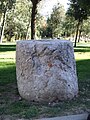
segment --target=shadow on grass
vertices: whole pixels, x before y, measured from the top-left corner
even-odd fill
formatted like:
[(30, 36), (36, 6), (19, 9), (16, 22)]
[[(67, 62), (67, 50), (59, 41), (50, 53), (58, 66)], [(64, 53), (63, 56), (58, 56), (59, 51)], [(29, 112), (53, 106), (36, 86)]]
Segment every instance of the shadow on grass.
[(17, 50), (16, 49), (16, 45), (0, 45), (0, 52), (13, 51)]
[(19, 100), (20, 97), (18, 91), (16, 81), (16, 70), (15, 63), (5, 62), (6, 63), (0, 62), (0, 115), (13, 115), (17, 114), (18, 117), (29, 118), (35, 117), (38, 116), (39, 112), (39, 106), (32, 104), (30, 102), (23, 100)]
[(90, 82), (90, 59), (85, 59), (87, 60), (82, 60), (76, 61), (77, 68), (77, 72), (78, 76), (80, 82), (86, 82), (86, 81)]
[(90, 52), (90, 47), (88, 46), (76, 46), (78, 47), (74, 48), (74, 52)]
[(8, 62), (0, 62), (0, 85), (4, 84), (3, 85), (10, 83), (16, 82), (16, 70), (15, 63), (10, 62), (12, 63)]
[(69, 101), (64, 101), (60, 102), (57, 104), (53, 106), (53, 104), (50, 106), (46, 104), (34, 103), (32, 103), (28, 101), (22, 100), (24, 99), (20, 100), (19, 101), (19, 97), (17, 89), (16, 81), (16, 77), (15, 64), (13, 63), (0, 63), (0, 98), (0, 115), (16, 115), (21, 118), (38, 118), (42, 116), (43, 117), (48, 117), (64, 115), (71, 114), (76, 114), (81, 112), (82, 111), (88, 111), (86, 110), (90, 108), (90, 101), (87, 100), (90, 100), (90, 60), (80, 60), (82, 61), (77, 61), (77, 68), (79, 83), (79, 97)]
[(83, 104), (88, 106), (86, 107), (90, 107), (90, 59), (86, 59), (88, 60), (80, 60), (76, 62), (77, 66), (78, 81), (79, 87), (79, 95), (80, 95), (79, 99), (83, 99), (81, 100), (85, 103)]

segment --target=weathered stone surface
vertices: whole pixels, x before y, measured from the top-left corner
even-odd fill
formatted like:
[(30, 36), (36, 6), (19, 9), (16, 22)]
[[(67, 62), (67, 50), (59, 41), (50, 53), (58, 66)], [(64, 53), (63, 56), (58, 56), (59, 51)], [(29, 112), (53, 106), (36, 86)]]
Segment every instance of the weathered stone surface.
[(72, 44), (70, 41), (58, 40), (37, 40), (39, 41), (33, 40), (29, 40), (31, 41), (17, 41), (16, 52), (16, 68), (17, 80), (18, 88), (20, 95), (24, 98), (28, 100), (34, 101), (45, 102), (43, 101), (50, 102), (58, 100), (64, 100), (71, 99), (78, 94), (78, 87), (76, 71), (76, 66), (74, 57), (74, 53)]

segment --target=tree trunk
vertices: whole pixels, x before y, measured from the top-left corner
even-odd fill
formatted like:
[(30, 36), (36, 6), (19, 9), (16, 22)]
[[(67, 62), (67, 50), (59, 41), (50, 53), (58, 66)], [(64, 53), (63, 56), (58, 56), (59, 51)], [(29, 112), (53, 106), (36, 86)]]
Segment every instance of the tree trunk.
[(3, 14), (0, 14), (0, 29), (3, 21)]
[(79, 35), (78, 40), (78, 44), (80, 42), (81, 32), (81, 30), (79, 30), (79, 34), (78, 37)]
[(31, 21), (31, 39), (35, 39), (35, 24), (36, 18), (37, 8), (37, 4), (34, 4), (34, 2), (32, 8)]
[(80, 24), (80, 21), (78, 21), (76, 31), (75, 42), (74, 47), (76, 47), (77, 40), (79, 28)]
[(28, 36), (30, 24), (30, 21), (27, 27), (26, 39), (27, 41), (29, 37)]
[(7, 9), (5, 9), (3, 17), (3, 19), (1, 27), (1, 29), (0, 33), (1, 31), (0, 36), (0, 43), (2, 43), (4, 32), (5, 23), (6, 19), (6, 15)]
[(9, 35), (8, 34), (7, 41), (9, 41), (10, 42), (12, 37)]
[(0, 17), (0, 42), (1, 40), (1, 33), (3, 20), (3, 14), (1, 14)]
[(82, 29), (82, 25), (81, 23), (79, 33), (78, 42), (80, 42), (80, 40)]
[(31, 17), (30, 13), (31, 9), (31, 5), (29, 8), (29, 16), (27, 28), (26, 39), (27, 41), (28, 37), (28, 33), (31, 21)]

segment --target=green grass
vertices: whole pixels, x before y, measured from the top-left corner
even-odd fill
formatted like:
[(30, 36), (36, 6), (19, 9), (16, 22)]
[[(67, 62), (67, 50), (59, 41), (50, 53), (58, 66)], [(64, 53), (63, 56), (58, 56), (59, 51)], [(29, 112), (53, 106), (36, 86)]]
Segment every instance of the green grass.
[(0, 52), (13, 51), (15, 51), (16, 47), (15, 49), (15, 45), (0, 45)]
[(77, 67), (77, 71), (79, 84), (79, 93), (78, 97), (70, 101), (65, 101), (53, 104), (41, 104), (33, 102), (29, 102), (22, 99), (20, 99), (20, 97), (18, 93), (16, 79), (16, 75), (15, 56), (15, 52), (16, 46), (12, 44), (4, 44), (0, 45), (0, 115), (9, 115), (16, 116), (20, 118), (34, 118), (32, 119), (45, 117), (60, 116), (64, 115), (81, 113), (83, 112), (90, 111), (90, 46), (87, 45), (89, 44), (82, 45), (84, 44), (78, 45), (79, 46), (75, 48), (75, 55)]

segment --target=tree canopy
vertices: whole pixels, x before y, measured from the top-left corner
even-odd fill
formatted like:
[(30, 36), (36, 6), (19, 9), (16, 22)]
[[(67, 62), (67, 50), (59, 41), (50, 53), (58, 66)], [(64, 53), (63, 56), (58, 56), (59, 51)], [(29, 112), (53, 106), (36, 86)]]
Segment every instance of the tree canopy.
[(17, 0), (1, 0), (0, 3), (0, 15), (1, 13), (0, 20), (0, 42), (2, 42), (4, 32), (4, 28), (6, 20), (6, 15), (9, 10), (12, 9), (13, 6), (16, 1)]
[(49, 38), (54, 38), (54, 37), (58, 38), (60, 35), (61, 37), (61, 35), (63, 32), (62, 25), (63, 27), (63, 22), (65, 18), (65, 12), (64, 7), (60, 4), (59, 3), (55, 6), (54, 6), (53, 10), (50, 16), (49, 18), (48, 16), (46, 29), (43, 29), (43, 33), (42, 34), (44, 38), (45, 36)]
[(77, 0), (79, 3), (81, 7), (82, 8), (86, 10), (89, 16), (90, 14), (90, 0)]
[(76, 30), (75, 45), (74, 45), (76, 48), (76, 44), (78, 35), (79, 28), (83, 21), (84, 19), (85, 21), (88, 17), (87, 9), (86, 9), (82, 7), (81, 6), (79, 1), (77, 0), (70, 0), (70, 6), (67, 12), (67, 16), (68, 14), (69, 16), (74, 17), (75, 20), (77, 21)]
[(70, 5), (68, 9), (66, 15), (65, 12), (64, 7), (60, 4), (59, 3), (55, 6), (53, 7), (52, 12), (47, 18), (46, 16), (46, 18), (39, 14), (40, 9), (42, 5), (43, 3), (44, 5), (45, 0), (5, 0), (1, 0), (0, 3), (0, 34), (1, 39), (0, 40), (2, 41), (2, 37), (4, 34), (4, 38), (3, 40), (7, 40), (9, 41), (19, 39), (27, 39), (50, 38), (54, 38), (65, 37), (68, 39), (73, 36), (73, 38), (75, 33), (75, 42), (79, 41), (78, 39), (80, 35), (87, 36), (89, 37), (90, 33), (90, 31), (88, 27), (90, 18), (89, 19), (90, 14), (90, 10), (89, 5), (90, 7), (90, 2), (87, 0), (68, 0), (70, 1)]

